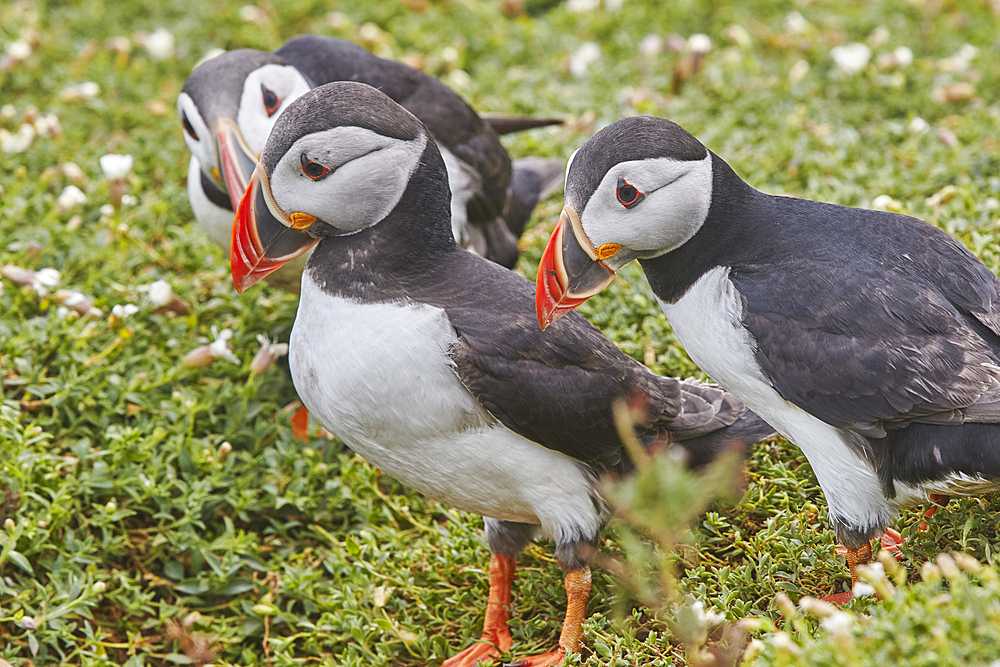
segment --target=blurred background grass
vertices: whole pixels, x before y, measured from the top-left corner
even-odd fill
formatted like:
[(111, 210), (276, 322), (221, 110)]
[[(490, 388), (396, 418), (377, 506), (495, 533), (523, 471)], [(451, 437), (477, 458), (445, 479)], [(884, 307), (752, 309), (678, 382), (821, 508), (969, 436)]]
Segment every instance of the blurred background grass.
[[(259, 374), (249, 371), (260, 333), (286, 341), (296, 306), (293, 297), (264, 287), (239, 297), (230, 283), (227, 258), (194, 226), (184, 186), (188, 156), (174, 111), (175, 98), (194, 63), (212, 48), (275, 48), (294, 33), (315, 32), (351, 39), (382, 56), (399, 58), (443, 78), (482, 112), (565, 117), (567, 125), (506, 138), (511, 154), (567, 156), (598, 128), (626, 114), (664, 115), (686, 127), (759, 189), (851, 205), (889, 207), (923, 218), (956, 235), (996, 271), (1000, 207), (1000, 9), (996, 1), (890, 0), (883, 2), (578, 0), (274, 2), (21, 1), (0, 5), (0, 265), (58, 269), (62, 287), (84, 293), (104, 315), (78, 318), (56, 299), (3, 278), (0, 295), (0, 658), (14, 664), (225, 664), (434, 665), (478, 636), (486, 586), (481, 520), (413, 495), (334, 441), (294, 442), (283, 409), (296, 395), (281, 365)], [(753, 450), (739, 501), (711, 506), (672, 557), (683, 590), (730, 621), (749, 615), (779, 616), (774, 594), (823, 596), (847, 583), (813, 473), (797, 449), (776, 439)], [(588, 611), (586, 665), (682, 664), (686, 659), (671, 631), (667, 612), (636, 605), (599, 569)], [(580, 310), (628, 352), (663, 374), (698, 374), (672, 334), (635, 266)], [(520, 557), (513, 625), (516, 653), (548, 650), (556, 640), (566, 598), (549, 546), (539, 543)], [(908, 563), (917, 565), (940, 551), (960, 550), (991, 561), (998, 529), (996, 496), (951, 502), (923, 533), (914, 533), (919, 507), (901, 518)], [(109, 187), (97, 162), (106, 153), (130, 154), (136, 160), (126, 188), (135, 201), (109, 213)], [(518, 269), (530, 277), (562, 203), (557, 195), (540, 205)], [(211, 327), (231, 329), (237, 363), (221, 360), (200, 369), (180, 365), (185, 353), (214, 339)], [(180, 315), (157, 307), (141, 287), (164, 279), (189, 309)], [(805, 660), (770, 643), (761, 660)], [(603, 546), (607, 557), (619, 553), (618, 527), (612, 525)], [(712, 48), (699, 59), (689, 37), (707, 34)], [(108, 314), (126, 303), (139, 309), (121, 319)], [(60, 196), (76, 184), (86, 201)]]

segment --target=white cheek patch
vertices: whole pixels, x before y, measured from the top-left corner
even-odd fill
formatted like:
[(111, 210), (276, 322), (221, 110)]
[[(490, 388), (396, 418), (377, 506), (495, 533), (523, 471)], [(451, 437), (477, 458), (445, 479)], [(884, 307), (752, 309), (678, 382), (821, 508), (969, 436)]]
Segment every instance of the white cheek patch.
[[(360, 127), (340, 127), (299, 138), (279, 161), (271, 176), (271, 188), (276, 203), (286, 212), (303, 211), (343, 231), (357, 231), (375, 224), (391, 212), (398, 202), (419, 162), (427, 141), (426, 134), (409, 141), (391, 138)], [(301, 163), (302, 154), (330, 169), (330, 173), (315, 181), (303, 173)]]
[[(283, 110), (296, 99), (310, 89), (301, 73), (295, 68), (289, 65), (272, 64), (265, 65), (250, 73), (245, 80), (236, 121), (239, 128), (250, 149), (258, 154), (262, 152), (271, 129)], [(262, 85), (275, 94), (280, 102), (276, 112), (269, 116), (264, 103)]]
[(178, 98), (177, 106), (178, 120), (186, 116), (198, 137), (197, 141), (191, 137), (187, 131), (182, 129), (185, 141), (190, 151), (198, 160), (202, 166), (209, 168), (217, 163), (210, 131), (190, 96), (186, 93), (181, 93)]
[[(596, 248), (605, 243), (616, 243), (647, 256), (659, 255), (679, 247), (693, 236), (704, 222), (711, 204), (713, 176), (710, 153), (701, 161), (684, 161), (662, 158), (623, 162), (610, 169), (588, 202), (581, 216), (582, 226)], [(631, 209), (626, 209), (618, 200), (616, 195), (620, 177), (645, 194), (645, 198)]]

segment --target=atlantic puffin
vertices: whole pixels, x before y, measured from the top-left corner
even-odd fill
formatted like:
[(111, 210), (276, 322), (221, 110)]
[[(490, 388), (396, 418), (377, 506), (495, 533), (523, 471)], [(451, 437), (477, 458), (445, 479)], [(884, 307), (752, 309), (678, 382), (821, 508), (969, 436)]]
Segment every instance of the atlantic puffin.
[[(563, 161), (558, 159), (522, 158), (512, 163), (494, 127), (505, 133), (560, 123), (554, 119), (496, 117), (490, 120), (481, 118), (462, 98), (437, 79), (400, 62), (379, 58), (351, 42), (322, 36), (299, 35), (274, 52), (240, 49), (223, 53), (195, 67), (178, 97), (177, 110), (191, 154), (186, 185), (196, 219), (213, 241), (228, 249), (233, 215), (274, 121), (293, 100), (314, 86), (337, 80), (355, 80), (375, 85), (420, 118), (430, 128), (446, 160), (452, 192), (453, 231), (462, 245), (507, 267), (514, 267), (518, 254), (517, 241), (536, 204), (561, 185)], [(294, 292), (305, 257), (268, 279)]]
[(308, 248), (314, 248), (302, 276), (301, 296), (290, 340), (289, 364), (296, 390), (309, 411), (328, 429), (383, 472), (427, 496), (485, 517), (486, 537), (491, 551), (489, 596), (482, 640), (443, 664), (468, 667), (512, 648), (507, 622), (515, 555), (538, 533), (554, 540), (557, 560), (564, 570), (568, 605), (558, 650), (523, 660), (522, 665), (561, 664), (566, 654), (579, 651), (590, 580), (588, 562), (606, 512), (595, 483), (600, 472), (629, 469), (613, 420), (613, 404), (621, 399), (644, 402), (648, 416), (639, 433), (646, 443), (672, 441), (698, 463), (707, 461), (722, 449), (761, 441), (774, 431), (725, 392), (711, 385), (659, 376), (623, 353), (579, 315), (564, 319), (544, 334), (536, 326), (532, 282), (457, 246), (451, 231), (448, 178), (440, 151), (423, 123), (380, 91), (359, 82), (335, 82), (306, 92), (278, 118), (237, 212), (231, 253), (234, 282), (240, 291)]
[(886, 532), (901, 506), (949, 495), (972, 495), (1000, 489), (1000, 280), (967, 249), (940, 229), (909, 216), (765, 194), (750, 187), (720, 158), (677, 124), (661, 118), (637, 117), (617, 121), (592, 136), (570, 159), (565, 187), (565, 205), (539, 265), (537, 284), (537, 317), (543, 329), (607, 286), (623, 264), (638, 260), (675, 333), (695, 364), (805, 452), (828, 502), (829, 519), (846, 551), (853, 587), (858, 565), (871, 559), (871, 539)]

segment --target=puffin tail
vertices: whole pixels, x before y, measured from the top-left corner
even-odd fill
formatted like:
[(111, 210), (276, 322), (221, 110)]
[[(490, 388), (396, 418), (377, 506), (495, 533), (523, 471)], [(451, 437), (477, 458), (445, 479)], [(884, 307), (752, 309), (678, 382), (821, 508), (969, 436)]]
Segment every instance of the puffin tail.
[(776, 434), (772, 427), (733, 396), (717, 385), (690, 380), (680, 380), (680, 389), (682, 408), (680, 414), (665, 425), (658, 437), (649, 442), (647, 446), (654, 449), (666, 443), (670, 446), (682, 448), (686, 454), (685, 460), (689, 468), (698, 469), (711, 462), (723, 452), (736, 450), (742, 453), (751, 445)]

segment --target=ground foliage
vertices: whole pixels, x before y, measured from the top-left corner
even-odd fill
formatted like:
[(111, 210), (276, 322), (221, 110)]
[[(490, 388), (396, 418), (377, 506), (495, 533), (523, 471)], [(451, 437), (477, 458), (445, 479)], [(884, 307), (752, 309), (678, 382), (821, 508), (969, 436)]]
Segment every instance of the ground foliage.
[[(239, 1), (23, 1), (0, 4), (0, 265), (58, 269), (62, 288), (82, 291), (102, 313), (79, 317), (52, 295), (0, 278), (0, 658), (16, 665), (268, 664), (434, 665), (479, 634), (486, 582), (480, 519), (423, 499), (384, 477), (338, 442), (316, 437), (306, 447), (292, 439), (285, 407), (296, 398), (285, 367), (250, 372), (259, 333), (287, 341), (295, 298), (263, 287), (236, 295), (225, 258), (194, 226), (184, 187), (188, 158), (173, 103), (191, 67), (211, 48), (274, 48), (293, 34), (310, 31), (349, 38), (382, 55), (400, 57), (446, 80), (483, 111), (564, 117), (568, 124), (506, 139), (511, 153), (567, 156), (597, 128), (626, 114), (651, 113), (679, 121), (759, 189), (851, 205), (897, 208), (951, 231), (996, 271), (1000, 184), (1000, 7), (995, 0), (673, 2), (557, 0), (346, 2), (295, 0), (244, 7)], [(746, 616), (779, 618), (776, 594), (821, 596), (846, 584), (815, 477), (797, 449), (777, 438), (753, 449), (737, 501), (710, 505), (668, 560), (688, 598), (734, 622)], [(964, 584), (948, 576), (906, 587), (886, 605), (857, 601), (876, 640), (854, 644), (884, 655), (906, 635), (944, 642), (937, 665), (989, 657), (958, 645), (971, 636), (996, 652), (996, 576), (976, 571)], [(600, 568), (588, 610), (586, 665), (684, 664), (670, 611), (638, 605)], [(663, 373), (697, 374), (671, 333), (637, 267), (630, 267), (613, 286), (580, 310), (631, 354)], [(917, 534), (918, 508), (900, 518), (910, 572), (941, 551), (959, 551), (989, 562), (998, 541), (997, 498), (955, 500)], [(517, 652), (548, 650), (555, 642), (564, 605), (562, 579), (548, 545), (538, 544), (520, 557), (513, 631)], [(761, 621), (756, 664), (839, 663), (825, 630), (806, 623), (782, 635)], [(131, 154), (135, 164), (124, 185), (135, 201), (108, 213), (110, 190), (97, 161), (105, 153)], [(561, 205), (556, 195), (539, 206), (519, 269), (530, 277)], [(188, 351), (213, 341), (212, 327), (232, 329), (235, 358), (192, 369), (180, 363)], [(854, 72), (834, 58), (834, 46), (866, 43), (872, 56)], [(163, 309), (140, 287), (167, 281), (186, 309)], [(611, 525), (602, 551), (609, 559), (642, 539)], [(713, 48), (697, 57), (685, 40), (706, 33)], [(87, 197), (81, 205), (59, 197), (72, 183)], [(934, 618), (940, 630), (923, 635), (912, 628)], [(16, 145), (25, 124), (39, 135)], [(97, 95), (70, 88), (95, 82)], [(977, 613), (993, 630), (977, 632)]]

